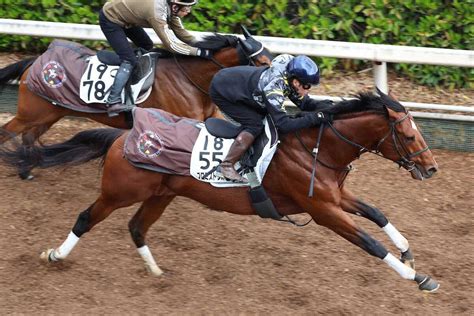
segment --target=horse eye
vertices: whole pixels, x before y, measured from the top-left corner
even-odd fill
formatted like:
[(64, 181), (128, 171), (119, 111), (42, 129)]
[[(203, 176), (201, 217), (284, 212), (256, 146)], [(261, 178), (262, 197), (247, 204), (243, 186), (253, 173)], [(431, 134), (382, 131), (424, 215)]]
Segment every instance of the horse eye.
[(415, 141), (415, 136), (409, 136), (405, 137), (405, 138), (408, 143), (414, 142), (412, 141)]

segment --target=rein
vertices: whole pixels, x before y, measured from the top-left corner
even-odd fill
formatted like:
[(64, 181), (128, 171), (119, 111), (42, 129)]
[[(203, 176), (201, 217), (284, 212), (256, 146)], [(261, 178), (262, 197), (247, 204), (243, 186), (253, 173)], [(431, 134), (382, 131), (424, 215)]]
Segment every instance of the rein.
[[(190, 82), (201, 92), (207, 96), (209, 96), (209, 94), (206, 90), (201, 87), (190, 77), (182, 66), (178, 61), (175, 53), (173, 56), (175, 63), (179, 69), (183, 74), (189, 82)], [(226, 67), (224, 66), (212, 57), (210, 60), (215, 64), (221, 68), (222, 69)]]
[[(195, 82), (189, 75), (182, 66), (179, 62), (177, 58), (177, 54), (173, 54), (174, 61), (177, 66), (189, 82), (191, 82), (193, 86), (194, 86), (201, 92), (207, 96), (209, 96), (209, 93)], [(264, 49), (263, 43), (260, 49), (259, 49), (251, 54), (247, 54), (243, 48), (242, 51), (246, 59), (249, 61), (249, 65), (257, 66), (254, 60), (253, 59), (254, 57), (259, 55)], [(227, 68), (226, 66), (222, 64), (213, 57), (212, 56), (209, 60), (211, 61), (221, 69)]]
[[(378, 142), (376, 148), (372, 150), (350, 140), (339, 132), (332, 123), (328, 123), (330, 128), (338, 138), (351, 145), (359, 149), (359, 156), (366, 152), (374, 154), (383, 158), (385, 158), (380, 152), (379, 147), (389, 138), (387, 137), (391, 136), (393, 141), (393, 145), (396, 151), (401, 158), (394, 162), (409, 171), (412, 171), (415, 167), (415, 162), (411, 161), (410, 159), (419, 155), (428, 150), (429, 150), (429, 146), (426, 147), (414, 153), (410, 153), (405, 147), (399, 137), (396, 131), (396, 125), (402, 122), (411, 116), (407, 111), (405, 116), (395, 121), (389, 121), (390, 129), (386, 135)], [(401, 152), (400, 148), (402, 148), (405, 153), (405, 155)]]

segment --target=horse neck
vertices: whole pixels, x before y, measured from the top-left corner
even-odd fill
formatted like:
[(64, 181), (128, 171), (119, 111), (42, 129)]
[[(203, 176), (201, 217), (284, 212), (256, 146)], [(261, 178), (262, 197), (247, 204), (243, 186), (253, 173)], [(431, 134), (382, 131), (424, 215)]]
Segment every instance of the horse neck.
[[(367, 149), (374, 149), (380, 140), (387, 135), (389, 128), (387, 120), (383, 115), (373, 112), (360, 112), (362, 113), (351, 114), (339, 120), (334, 121), (333, 125), (339, 134), (352, 142), (361, 146)], [(330, 155), (334, 162), (339, 164), (348, 165), (360, 156), (361, 152), (361, 148), (347, 142), (342, 139), (332, 130), (328, 130), (326, 138), (327, 144), (332, 144), (324, 151), (326, 155)]]
[[(374, 147), (388, 132), (388, 125), (386, 120), (381, 114), (367, 113), (362, 113), (352, 114), (341, 119), (333, 122), (333, 126), (342, 136), (355, 143), (369, 149), (374, 149)], [(348, 143), (342, 139), (332, 130), (327, 126), (323, 132), (322, 138), (320, 143), (318, 159), (330, 166), (341, 169), (350, 164), (360, 156), (360, 148)], [(293, 153), (295, 157), (299, 156), (297, 161), (301, 159), (311, 162), (312, 160), (308, 153), (295, 135), (292, 135), (288, 148), (291, 151), (299, 151), (299, 154)], [(319, 129), (313, 128), (301, 131), (301, 139), (307, 149), (312, 150), (316, 144)]]
[(213, 77), (221, 68), (220, 66), (216, 64), (209, 60), (197, 58), (191, 58), (188, 57), (184, 58), (177, 58), (176, 63), (179, 65), (180, 71), (186, 78), (205, 91), (209, 91), (210, 83)]

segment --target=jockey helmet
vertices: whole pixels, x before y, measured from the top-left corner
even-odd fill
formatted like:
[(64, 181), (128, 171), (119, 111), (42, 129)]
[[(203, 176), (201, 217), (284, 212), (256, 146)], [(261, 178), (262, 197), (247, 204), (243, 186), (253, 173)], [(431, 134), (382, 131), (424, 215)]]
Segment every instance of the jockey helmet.
[(185, 6), (191, 6), (197, 4), (198, 0), (168, 0), (169, 3), (171, 4), (171, 3), (180, 5)]
[(299, 80), (302, 84), (311, 85), (315, 85), (319, 84), (320, 76), (318, 67), (314, 61), (305, 55), (301, 55), (294, 58), (288, 63), (287, 67), (287, 71), (290, 78), (295, 78)]

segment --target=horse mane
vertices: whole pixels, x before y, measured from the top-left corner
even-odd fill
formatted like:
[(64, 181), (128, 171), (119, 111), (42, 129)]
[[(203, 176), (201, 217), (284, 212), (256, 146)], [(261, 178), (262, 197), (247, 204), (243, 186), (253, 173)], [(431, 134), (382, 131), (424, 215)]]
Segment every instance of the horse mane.
[(225, 47), (234, 47), (236, 46), (238, 42), (238, 38), (237, 36), (229, 35), (225, 35), (214, 33), (212, 35), (208, 35), (204, 36), (201, 40), (197, 42), (194, 46), (199, 48), (213, 50), (218, 50)]
[(383, 93), (379, 91), (380, 96), (371, 92), (360, 92), (356, 94), (354, 99), (343, 100), (334, 104), (333, 106), (329, 107), (326, 111), (331, 114), (336, 115), (340, 115), (352, 113), (366, 112), (370, 111), (379, 113), (385, 115), (387, 115), (386, 107), (391, 109), (396, 112), (407, 112), (405, 108), (402, 104)]

